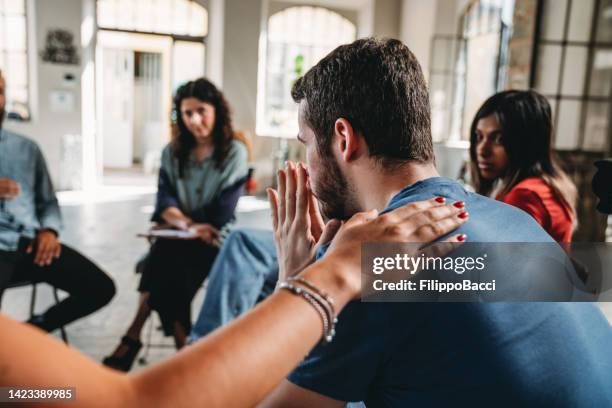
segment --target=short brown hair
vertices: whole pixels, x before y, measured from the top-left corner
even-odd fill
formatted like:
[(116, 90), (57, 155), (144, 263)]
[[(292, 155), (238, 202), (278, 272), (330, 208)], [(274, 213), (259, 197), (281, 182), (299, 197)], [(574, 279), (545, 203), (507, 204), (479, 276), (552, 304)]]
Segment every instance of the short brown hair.
[(329, 155), (335, 120), (339, 118), (347, 119), (355, 131), (363, 135), (371, 156), (376, 157), (384, 167), (397, 166), (408, 161), (429, 162), (434, 158), (431, 130), (429, 98), (426, 84), (418, 61), (405, 44), (395, 39), (363, 38), (350, 44), (339, 46), (320, 61), (295, 83), (292, 89), (292, 97), (297, 102), (306, 100), (305, 120), (315, 132), (319, 149), (322, 155)]

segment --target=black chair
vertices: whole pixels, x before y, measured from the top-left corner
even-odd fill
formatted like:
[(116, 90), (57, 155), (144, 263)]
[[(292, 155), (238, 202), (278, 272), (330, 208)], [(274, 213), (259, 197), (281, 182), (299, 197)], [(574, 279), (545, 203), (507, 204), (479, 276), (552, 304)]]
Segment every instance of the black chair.
[[(10, 284), (5, 288), (8, 289), (23, 287), (28, 285), (32, 285), (32, 289), (30, 297), (30, 304), (29, 313), (31, 319), (35, 314), (35, 308), (36, 304), (37, 288), (38, 282), (28, 281), (19, 281)], [(67, 334), (65, 329), (63, 326), (59, 328), (61, 337), (64, 343), (68, 345), (69, 343)], [(56, 287), (52, 286), (52, 290), (54, 299), (56, 304), (60, 302), (58, 291)]]

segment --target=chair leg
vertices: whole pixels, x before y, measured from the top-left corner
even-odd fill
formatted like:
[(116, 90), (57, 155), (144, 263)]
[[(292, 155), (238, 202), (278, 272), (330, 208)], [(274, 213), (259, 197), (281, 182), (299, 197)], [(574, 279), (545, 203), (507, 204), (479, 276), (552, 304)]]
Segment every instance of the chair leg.
[[(65, 326), (62, 326), (59, 328), (61, 337), (63, 341), (67, 346), (69, 343), (66, 331), (64, 327)], [(53, 293), (56, 303), (59, 303), (60, 301), (58, 293), (57, 288), (53, 287)]]
[(148, 364), (147, 358), (148, 356), (152, 341), (153, 328), (154, 324), (153, 320), (154, 318), (153, 313), (149, 316), (148, 327), (147, 340), (145, 345), (145, 349), (143, 354), (138, 360), (138, 361), (140, 365), (144, 365)]
[(36, 283), (32, 283), (32, 289), (30, 301), (30, 318), (32, 318), (34, 316), (35, 312), (35, 306), (37, 291), (37, 285)]

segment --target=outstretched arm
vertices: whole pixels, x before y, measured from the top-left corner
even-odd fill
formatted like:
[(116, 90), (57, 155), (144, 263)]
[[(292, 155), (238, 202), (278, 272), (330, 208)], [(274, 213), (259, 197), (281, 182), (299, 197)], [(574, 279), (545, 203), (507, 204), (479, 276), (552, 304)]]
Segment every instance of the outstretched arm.
[[(272, 296), (248, 314), (167, 360), (133, 375), (125, 375), (106, 368), (30, 326), (0, 315), (0, 385), (19, 387), (76, 387), (77, 406), (206, 406), (210, 407), (253, 406), (280, 382), (321, 337), (321, 320), (315, 309), (302, 299), (284, 290)], [(321, 262), (305, 271), (305, 276), (330, 293), (341, 308), (356, 292), (347, 288), (343, 278), (339, 274), (325, 273), (336, 268)]]
[[(120, 374), (102, 366), (35, 329), (0, 315), (0, 386), (27, 387), (76, 387), (77, 405), (70, 401), (69, 406), (103, 407), (112, 406), (201, 406), (214, 407), (253, 406), (262, 400), (303, 358), (322, 336), (322, 323), (319, 313), (302, 298), (281, 290), (271, 296), (252, 311), (167, 360), (133, 375)], [(300, 275), (330, 295), (335, 301), (336, 310), (340, 310), (361, 291), (361, 242), (430, 242), (460, 226), (465, 220), (457, 217), (454, 207), (440, 205), (431, 200), (426, 202), (413, 203), (379, 217), (375, 212), (357, 214), (342, 226), (324, 258), (305, 269)], [(462, 240), (458, 235), (447, 240), (456, 243)]]

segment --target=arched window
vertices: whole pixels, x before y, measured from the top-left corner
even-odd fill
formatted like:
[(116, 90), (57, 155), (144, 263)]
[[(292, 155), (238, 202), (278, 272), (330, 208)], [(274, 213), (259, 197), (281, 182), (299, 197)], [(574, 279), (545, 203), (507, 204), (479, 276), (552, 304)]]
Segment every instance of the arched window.
[(356, 37), (356, 25), (336, 12), (321, 7), (295, 6), (284, 9), (270, 16), (268, 20), (264, 64), (260, 64), (260, 77), (258, 101), (257, 133), (264, 136), (295, 137), (297, 130), (297, 107), (291, 98), (290, 91), (294, 82), (325, 55), (339, 45), (352, 42)]
[(181, 35), (195, 37), (205, 37), (208, 30), (208, 17), (206, 8), (191, 0), (97, 0), (97, 14), (98, 26), (101, 28), (164, 34)]

